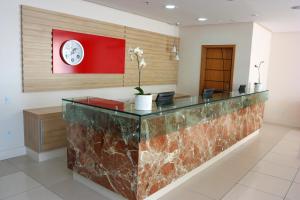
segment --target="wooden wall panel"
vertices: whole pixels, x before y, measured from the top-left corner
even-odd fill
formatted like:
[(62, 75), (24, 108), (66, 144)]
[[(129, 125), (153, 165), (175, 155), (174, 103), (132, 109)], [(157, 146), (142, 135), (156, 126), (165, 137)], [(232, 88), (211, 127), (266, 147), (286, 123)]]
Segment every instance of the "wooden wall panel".
[[(126, 27), (126, 42), (127, 48), (133, 48), (138, 46), (143, 48), (145, 53), (145, 59), (147, 64), (146, 68), (142, 71), (142, 85), (163, 84), (176, 84), (177, 82), (178, 61), (175, 60), (174, 54), (170, 53), (172, 48), (174, 44), (179, 44), (179, 39), (174, 37), (148, 32)], [(124, 85), (127, 86), (137, 85), (138, 81), (138, 73), (137, 66), (136, 62), (131, 61), (127, 54), (126, 63), (126, 71), (124, 79)]]
[(144, 85), (163, 84), (173, 84), (177, 82), (177, 73), (178, 61), (175, 61), (174, 56), (171, 52), (172, 45), (179, 42), (177, 38), (164, 35), (113, 24), (74, 16), (35, 8), (27, 6), (22, 6), (22, 51), (23, 73), (23, 92), (75, 89), (82, 89), (108, 87), (113, 87), (132, 86), (137, 84), (138, 80), (138, 71), (136, 66), (136, 62), (131, 62), (127, 51), (126, 58), (125, 74), (52, 74), (52, 29), (58, 29), (105, 36), (126, 39), (126, 52), (130, 47), (133, 48), (138, 46), (144, 49), (147, 66), (143, 73), (142, 82)]

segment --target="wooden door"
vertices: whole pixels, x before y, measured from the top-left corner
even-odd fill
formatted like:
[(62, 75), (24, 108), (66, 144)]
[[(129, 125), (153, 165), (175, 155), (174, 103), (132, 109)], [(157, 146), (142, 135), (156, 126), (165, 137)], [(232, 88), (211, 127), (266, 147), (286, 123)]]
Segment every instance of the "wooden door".
[(204, 89), (211, 89), (209, 88), (215, 89), (216, 92), (231, 92), (232, 88), (234, 65), (235, 49), (235, 45), (203, 45), (202, 48), (201, 69), (200, 80), (200, 87), (199, 94), (201, 95)]

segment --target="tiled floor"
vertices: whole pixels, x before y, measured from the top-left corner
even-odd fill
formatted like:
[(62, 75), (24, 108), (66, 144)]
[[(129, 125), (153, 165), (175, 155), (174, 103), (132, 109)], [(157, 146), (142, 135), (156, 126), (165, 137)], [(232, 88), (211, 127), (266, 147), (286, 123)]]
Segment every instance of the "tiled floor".
[[(282, 200), (300, 200), (300, 130), (295, 130), (288, 128), (267, 124), (265, 124), (260, 135), (256, 137), (210, 167), (200, 173), (168, 194), (161, 198), (161, 200), (181, 200), (185, 199), (192, 200)], [(65, 158), (59, 158), (48, 161), (37, 163), (25, 156), (21, 157), (0, 161), (0, 200), (105, 200), (109, 200), (81, 184), (72, 180), (72, 174), (66, 167)]]

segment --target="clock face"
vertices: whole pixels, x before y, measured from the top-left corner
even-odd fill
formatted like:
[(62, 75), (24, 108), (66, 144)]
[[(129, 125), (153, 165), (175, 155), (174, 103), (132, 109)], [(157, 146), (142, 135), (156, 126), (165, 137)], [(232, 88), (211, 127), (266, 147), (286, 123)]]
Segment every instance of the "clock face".
[(72, 66), (73, 66), (77, 65), (81, 63), (84, 57), (84, 49), (80, 42), (79, 42), (76, 40), (67, 40), (63, 45), (61, 52), (63, 59), (66, 63)]

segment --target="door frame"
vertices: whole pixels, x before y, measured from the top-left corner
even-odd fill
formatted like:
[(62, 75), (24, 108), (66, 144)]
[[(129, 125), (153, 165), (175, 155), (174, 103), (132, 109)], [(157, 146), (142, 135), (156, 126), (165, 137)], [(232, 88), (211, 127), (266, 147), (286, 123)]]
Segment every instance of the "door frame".
[(231, 48), (233, 49), (232, 58), (232, 62), (231, 79), (230, 84), (229, 91), (232, 91), (233, 82), (233, 78), (235, 65), (235, 57), (236, 45), (234, 44), (230, 44), (228, 45), (202, 45), (201, 57), (200, 70), (199, 90), (199, 95), (201, 95), (203, 93), (205, 80), (205, 75), (206, 57), (207, 49), (210, 48)]

